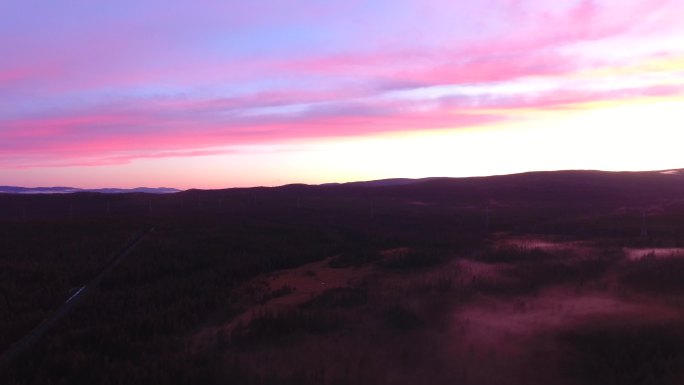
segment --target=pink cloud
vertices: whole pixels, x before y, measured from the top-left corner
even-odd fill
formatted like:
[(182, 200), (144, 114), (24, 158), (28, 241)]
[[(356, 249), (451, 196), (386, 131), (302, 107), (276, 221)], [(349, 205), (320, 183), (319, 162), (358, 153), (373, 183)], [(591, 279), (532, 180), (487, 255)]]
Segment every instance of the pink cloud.
[(684, 85), (656, 85), (652, 86), (629, 88), (621, 88), (601, 91), (581, 90), (553, 90), (523, 97), (517, 95), (505, 97), (501, 96), (494, 97), (490, 96), (480, 97), (477, 101), (446, 97), (441, 99), (443, 108), (462, 109), (475, 112), (477, 111), (507, 110), (514, 114), (516, 110), (523, 109), (527, 110), (532, 109), (542, 110), (583, 108), (583, 104), (597, 102), (618, 102), (638, 98), (648, 98), (684, 96)]
[[(486, 110), (506, 109), (512, 112), (519, 108), (555, 109), (568, 108), (581, 103), (605, 100), (621, 100), (637, 97), (684, 95), (684, 87), (679, 85), (657, 85), (638, 88), (620, 88), (603, 91), (560, 89), (525, 95), (464, 95), (431, 100), (386, 99), (373, 97), (373, 93), (359, 89), (304, 90), (260, 92), (240, 97), (201, 100), (192, 100), (185, 97), (135, 100), (64, 112), (43, 117), (0, 121), (0, 165), (7, 167), (120, 164), (143, 158), (203, 156), (234, 151), (235, 146), (290, 142), (308, 138), (323, 138), (364, 135), (383, 132), (478, 126), (511, 119), (506, 112), (493, 115)], [(491, 66), (482, 65), (467, 75), (449, 68), (446, 74), (436, 74), (434, 79), (449, 79), (449, 75), (474, 82), (478, 79), (500, 79), (517, 78), (517, 74), (526, 74), (531, 64), (519, 63), (497, 74), (497, 64)], [(267, 114), (244, 115), (246, 111), (275, 108)], [(426, 75), (421, 81), (428, 84), (432, 79)], [(292, 105), (302, 107), (289, 111)], [(549, 73), (555, 73), (553, 64)]]
[[(576, 57), (567, 49), (641, 32), (652, 34), (677, 32), (677, 10), (684, 10), (676, 1), (627, 1), (610, 6), (598, 1), (560, 2), (547, 3), (522, 0), (493, 1), (492, 17), (480, 2), (432, 0), (421, 3), (420, 11), (433, 18), (457, 6), (482, 14), (483, 34), (465, 30), (466, 38), (447, 33), (433, 38), (414, 36), (422, 44), (412, 44), (412, 34), (430, 29), (421, 24), (393, 36), (380, 36), (376, 42), (350, 33), (359, 44), (335, 49), (314, 49), (285, 54), (222, 54), (230, 45), (202, 46), (210, 36), (225, 38), (271, 24), (286, 14), (282, 35), (296, 34), (296, 24), (312, 16), (324, 19), (342, 10), (351, 11), (357, 3), (327, 7), (290, 6), (288, 1), (242, 4), (237, 8), (218, 2), (206, 2), (210, 13), (193, 8), (187, 15), (154, 2), (155, 15), (153, 20), (136, 19), (83, 29), (66, 30), (57, 46), (21, 50), (36, 38), (19, 36), (8, 42), (18, 53), (0, 65), (0, 85), (18, 81), (31, 84), (0, 93), (0, 102), (14, 103), (17, 94), (27, 94), (25, 104), (32, 103), (34, 95), (54, 97), (53, 105), (26, 108), (0, 119), (0, 167), (120, 164), (137, 159), (220, 154), (242, 145), (288, 142), (309, 138), (360, 136), (382, 132), (479, 126), (510, 119), (506, 114), (486, 114), (485, 109), (564, 108), (585, 102), (683, 94), (682, 86), (665, 84), (636, 88), (622, 88), (618, 85), (608, 90), (574, 89), (562, 80), (567, 76), (601, 66), (600, 57)], [(392, 98), (389, 91), (460, 85), (491, 85), (542, 77), (559, 80), (555, 90), (507, 95), (456, 95), (435, 100)], [(86, 101), (62, 107), (62, 94), (72, 93)], [(111, 90), (123, 90), (124, 96), (110, 97)], [(365, 33), (381, 26), (358, 26)], [(25, 70), (33, 63), (46, 71)], [(139, 95), (135, 87), (151, 89)], [(187, 28), (181, 21), (203, 28)], [(367, 20), (362, 16), (354, 16), (354, 21)], [(227, 17), (219, 12), (232, 11)]]
[(22, 77), (27, 76), (26, 75), (25, 71), (21, 71), (16, 69), (12, 70), (0, 71), (0, 84), (2, 83), (11, 81), (22, 78)]
[[(72, 164), (98, 164), (98, 158), (105, 164), (126, 162), (138, 158), (181, 156), (197, 156), (226, 151), (217, 147), (231, 147), (257, 144), (290, 142), (307, 138), (340, 137), (392, 131), (459, 127), (483, 124), (501, 119), (493, 116), (464, 114), (458, 115), (445, 111), (411, 111), (411, 106), (403, 103), (385, 102), (375, 106), (358, 105), (334, 106), (327, 110), (315, 110), (290, 116), (261, 116), (238, 119), (221, 119), (214, 116), (205, 116), (205, 120), (191, 111), (186, 111), (187, 116), (177, 115), (167, 117), (157, 116), (155, 111), (103, 111), (99, 114), (92, 112), (86, 115), (48, 118), (30, 121), (4, 122), (2, 126), (10, 128), (2, 131), (0, 164), (5, 167), (19, 167)], [(203, 103), (199, 103), (199, 116), (205, 113)]]
[(672, 1), (662, 0), (653, 2), (633, 1), (610, 7), (590, 0), (584, 0), (571, 7), (554, 12), (546, 11), (536, 12), (523, 10), (531, 7), (529, 1), (515, 1), (509, 8), (509, 13), (515, 15), (506, 35), (489, 36), (466, 42), (458, 42), (438, 48), (391, 49), (381, 52), (353, 52), (320, 57), (313, 57), (281, 63), (276, 66), (285, 70), (311, 74), (366, 77), (382, 83), (416, 85), (456, 84), (505, 81), (526, 77), (565, 74), (586, 69), (589, 63), (578, 61), (564, 53), (561, 48), (622, 35), (657, 18), (662, 22), (679, 20), (674, 15), (661, 13), (673, 5)]

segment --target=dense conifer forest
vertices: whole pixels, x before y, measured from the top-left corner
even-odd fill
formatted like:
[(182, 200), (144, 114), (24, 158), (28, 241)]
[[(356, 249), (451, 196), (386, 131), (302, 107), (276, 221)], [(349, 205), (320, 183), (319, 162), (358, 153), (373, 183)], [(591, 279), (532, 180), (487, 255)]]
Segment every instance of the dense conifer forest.
[[(411, 384), (679, 384), (684, 378), (684, 177), (650, 173), (557, 172), (470, 179), (434, 179), (399, 185), (366, 184), (188, 191), (168, 195), (79, 193), (54, 195), (0, 194), (0, 348), (4, 353), (0, 374), (2, 384)], [(20, 352), (13, 352), (19, 342), (78, 293), (78, 300), (41, 336)]]

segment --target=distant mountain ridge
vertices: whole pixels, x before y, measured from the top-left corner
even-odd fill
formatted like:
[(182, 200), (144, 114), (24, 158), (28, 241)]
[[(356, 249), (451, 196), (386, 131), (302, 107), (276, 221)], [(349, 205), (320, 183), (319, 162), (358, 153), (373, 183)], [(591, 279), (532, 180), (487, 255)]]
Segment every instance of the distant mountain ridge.
[(61, 194), (70, 193), (89, 192), (109, 194), (136, 193), (165, 194), (180, 192), (180, 190), (174, 188), (160, 187), (156, 188), (140, 187), (128, 189), (118, 188), (83, 189), (78, 188), (57, 186), (58, 187), (38, 187), (32, 188), (12, 186), (0, 186), (0, 193), (15, 194)]
[(306, 190), (322, 188), (347, 190), (356, 188), (363, 190), (367, 188), (394, 191), (409, 191), (415, 188), (441, 189), (458, 188), (472, 188), (477, 186), (497, 189), (506, 186), (515, 186), (525, 189), (539, 183), (565, 184), (572, 185), (578, 183), (587, 187), (587, 183), (592, 184), (599, 181), (635, 180), (645, 178), (649, 180), (655, 178), (659, 181), (670, 181), (678, 183), (684, 178), (684, 169), (669, 169), (652, 171), (622, 171), (618, 172), (610, 171), (582, 170), (536, 171), (512, 174), (466, 177), (391, 178), (375, 180), (338, 183), (306, 184), (298, 183), (269, 187), (260, 186), (248, 187), (234, 187), (219, 189), (195, 189), (183, 190), (165, 187), (152, 188), (146, 187), (140, 187), (128, 189), (116, 188), (85, 189), (69, 187), (37, 187), (33, 188), (10, 186), (0, 186), (0, 194), (58, 194), (88, 192), (111, 194), (134, 193), (167, 194), (182, 192), (190, 193), (200, 191), (237, 191), (257, 189), (278, 190)]
[(399, 178), (385, 179), (366, 181), (360, 181), (344, 183), (343, 185), (347, 186), (370, 187), (400, 186), (413, 184), (442, 179), (457, 179), (459, 178), (436, 177), (429, 177), (425, 178), (419, 178), (415, 179), (411, 178)]

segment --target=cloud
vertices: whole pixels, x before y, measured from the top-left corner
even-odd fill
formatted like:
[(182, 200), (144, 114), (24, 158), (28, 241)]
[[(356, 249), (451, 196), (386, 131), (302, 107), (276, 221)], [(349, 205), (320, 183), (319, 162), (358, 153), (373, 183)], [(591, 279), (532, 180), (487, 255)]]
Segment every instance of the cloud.
[[(17, 167), (119, 164), (147, 158), (198, 157), (263, 143), (289, 143), (316, 138), (354, 137), (389, 132), (484, 126), (514, 120), (517, 110), (571, 108), (593, 102), (682, 95), (684, 82), (682, 26), (678, 17), (684, 9), (678, 1), (613, 0), (540, 2), (523, 0), (388, 2), (328, 2), (316, 5), (306, 1), (230, 2), (202, 2), (203, 8), (186, 1), (174, 0), (175, 7), (159, 1), (142, 4), (124, 2), (101, 9), (86, 2), (73, 2), (74, 9), (46, 9), (31, 14), (30, 4), (5, 6), (13, 22), (0, 26), (0, 51), (12, 52), (0, 65), (0, 167)], [(631, 41), (639, 41), (639, 49), (627, 49)]]

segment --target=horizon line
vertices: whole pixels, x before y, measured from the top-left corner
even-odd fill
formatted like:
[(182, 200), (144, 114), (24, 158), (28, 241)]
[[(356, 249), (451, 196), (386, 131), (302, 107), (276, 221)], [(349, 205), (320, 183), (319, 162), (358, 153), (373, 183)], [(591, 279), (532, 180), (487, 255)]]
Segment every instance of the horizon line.
[[(79, 190), (61, 193), (98, 192), (93, 190), (135, 190), (144, 189), (161, 190), (165, 189), (170, 190), (178, 190), (173, 193), (194, 190), (209, 191), (233, 189), (274, 188), (296, 185), (314, 186), (335, 185), (340, 185), (354, 183), (364, 183), (395, 180), (411, 180), (416, 181), (432, 179), (459, 179), (482, 178), (540, 173), (569, 172), (593, 172), (616, 173), (662, 173), (675, 172), (671, 175), (676, 175), (678, 171), (684, 171), (684, 167), (679, 168), (656, 169), (650, 170), (613, 170), (591, 169), (567, 169), (545, 170), (534, 170), (496, 174), (473, 175), (457, 176), (437, 176), (415, 177), (392, 177), (373, 179), (341, 181), (336, 181), (317, 183), (291, 182), (282, 184), (264, 185), (236, 186), (231, 186), (212, 188), (192, 187), (184, 188), (164, 186), (151, 187), (147, 186), (125, 187), (82, 187), (58, 185), (38, 185), (34, 186), (26, 185), (19, 186), (15, 185), (0, 185), (0, 188), (5, 187), (31, 189), (55, 189), (57, 188)], [(10, 192), (4, 192), (0, 191), (0, 193), (12, 193)]]

